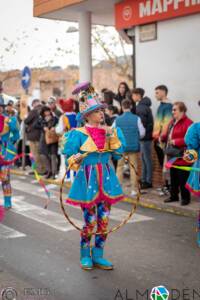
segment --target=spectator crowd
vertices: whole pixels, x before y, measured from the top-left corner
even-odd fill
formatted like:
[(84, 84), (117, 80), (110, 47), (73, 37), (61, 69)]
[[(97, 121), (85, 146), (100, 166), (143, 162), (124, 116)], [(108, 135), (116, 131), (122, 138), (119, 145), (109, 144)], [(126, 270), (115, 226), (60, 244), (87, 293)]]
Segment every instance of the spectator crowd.
[[(160, 102), (154, 119), (151, 108), (152, 101), (145, 93), (145, 89), (138, 87), (130, 90), (126, 82), (121, 82), (116, 93), (106, 88), (102, 89), (100, 97), (101, 101), (106, 104), (106, 108), (104, 112), (106, 125), (112, 127), (120, 127), (126, 139), (126, 144), (125, 155), (134, 166), (137, 171), (138, 167), (138, 156), (141, 160), (141, 164), (142, 168), (141, 173), (140, 184), (142, 189), (149, 189), (153, 187), (152, 178), (153, 171), (152, 150), (155, 149), (158, 161), (163, 171), (164, 184), (160, 191), (160, 195), (169, 195), (165, 202), (171, 202), (180, 201), (180, 205), (186, 205), (190, 203), (190, 193), (185, 187), (189, 172), (177, 169), (166, 170), (165, 163), (172, 158), (177, 157), (179, 166), (187, 164), (181, 158), (186, 147), (184, 140), (186, 133), (192, 122), (187, 115), (187, 108), (183, 101), (170, 101), (168, 98), (168, 88), (164, 85), (155, 86), (155, 98)], [(38, 172), (46, 178), (61, 178), (65, 172), (64, 159), (61, 154), (59, 145), (61, 142), (63, 134), (77, 126), (76, 115), (78, 112), (78, 106), (75, 99), (58, 99), (51, 96), (46, 102), (38, 99), (34, 99), (29, 109), (28, 114), (24, 120), (20, 120), (20, 103), (15, 104), (11, 101), (6, 108), (9, 115), (16, 115), (21, 126), (21, 133), (25, 129), (26, 143), (26, 152), (31, 151), (36, 162)], [(120, 181), (123, 182), (123, 177), (130, 173), (131, 196), (135, 196), (137, 192), (138, 184), (135, 171), (127, 165), (123, 158), (117, 162), (113, 160), (113, 163)], [(21, 153), (22, 149), (22, 141), (23, 135), (18, 144), (18, 152)], [(28, 157), (26, 157), (26, 165), (30, 164)], [(68, 173), (68, 180), (72, 180), (72, 176)], [(19, 167), (22, 161), (17, 161)]]

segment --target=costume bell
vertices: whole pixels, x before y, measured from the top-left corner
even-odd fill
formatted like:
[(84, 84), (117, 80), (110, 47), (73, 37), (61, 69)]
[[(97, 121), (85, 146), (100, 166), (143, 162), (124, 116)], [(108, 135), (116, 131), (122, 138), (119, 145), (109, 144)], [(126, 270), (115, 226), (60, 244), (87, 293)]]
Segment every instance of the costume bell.
[(1, 158), (0, 169), (0, 179), (2, 183), (2, 186), (4, 198), (4, 206), (7, 210), (8, 209), (12, 207), (11, 197), (12, 189), (11, 191), (10, 176), (10, 166), (6, 164), (7, 161), (11, 161), (16, 155), (16, 151), (15, 144), (19, 138), (19, 132), (17, 118), (14, 116), (7, 116), (4, 112), (5, 107), (4, 103), (1, 98), (0, 101), (0, 154)]
[[(86, 125), (80, 128), (77, 128), (69, 132), (64, 135), (64, 146), (63, 153), (66, 157), (67, 165), (78, 171), (68, 195), (66, 202), (72, 205), (79, 205), (83, 211), (84, 225), (81, 233), (80, 250), (80, 261), (82, 269), (91, 269), (95, 266), (104, 269), (113, 269), (112, 263), (103, 257), (105, 243), (107, 235), (109, 217), (111, 205), (123, 199), (124, 197), (120, 184), (117, 178), (113, 167), (110, 162), (112, 157), (116, 159), (120, 159), (125, 147), (125, 140), (120, 128), (109, 130), (101, 125), (104, 115), (102, 111), (103, 104), (93, 97), (92, 88), (89, 83), (79, 84), (75, 90), (79, 95), (79, 104), (80, 110), (79, 121), (86, 121)], [(97, 224), (97, 229), (95, 237), (95, 245), (90, 252), (92, 233)]]

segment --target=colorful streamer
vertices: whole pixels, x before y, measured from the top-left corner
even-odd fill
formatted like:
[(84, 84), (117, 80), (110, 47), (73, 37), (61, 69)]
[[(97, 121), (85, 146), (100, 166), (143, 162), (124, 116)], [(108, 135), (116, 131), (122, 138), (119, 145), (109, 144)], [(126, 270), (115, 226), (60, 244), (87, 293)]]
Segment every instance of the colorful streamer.
[(174, 164), (177, 159), (178, 158), (174, 158), (170, 160), (165, 164), (165, 167), (169, 169), (171, 168), (174, 168), (187, 171), (193, 171), (200, 172), (200, 168), (193, 167), (187, 166), (182, 166), (174, 165)]
[(44, 207), (46, 210), (50, 201), (51, 195), (51, 194), (47, 188), (44, 182), (40, 176), (37, 171), (37, 168), (36, 163), (32, 154), (30, 152), (29, 156), (31, 161), (31, 166), (34, 173), (36, 179), (41, 186), (45, 191), (46, 194), (48, 198), (48, 200), (47, 200), (45, 205)]
[[(49, 202), (50, 202), (51, 194), (47, 188), (44, 182), (40, 176), (37, 171), (37, 168), (36, 163), (32, 154), (31, 153), (29, 154), (23, 153), (16, 155), (17, 154), (13, 152), (11, 153), (15, 155), (14, 159), (10, 160), (5, 160), (3, 156), (1, 154), (0, 157), (0, 166), (4, 165), (5, 166), (9, 166), (13, 164), (14, 162), (23, 157), (26, 155), (29, 155), (31, 162), (31, 167), (34, 173), (36, 179), (40, 185), (44, 190), (46, 194), (48, 199), (47, 199), (45, 204), (44, 209), (47, 209)], [(0, 220), (2, 215), (2, 219), (4, 215), (1, 210), (0, 211)]]
[(3, 206), (0, 205), (0, 221), (1, 223), (3, 219), (5, 214), (5, 210)]

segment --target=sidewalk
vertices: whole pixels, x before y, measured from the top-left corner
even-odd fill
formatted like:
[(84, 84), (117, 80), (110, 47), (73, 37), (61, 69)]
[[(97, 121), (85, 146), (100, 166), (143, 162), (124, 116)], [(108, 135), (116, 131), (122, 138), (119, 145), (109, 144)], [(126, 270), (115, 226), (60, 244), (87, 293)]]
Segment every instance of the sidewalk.
[[(160, 196), (158, 190), (157, 192), (157, 188), (154, 188), (142, 191), (140, 202), (140, 206), (152, 209), (154, 209), (166, 212), (172, 213), (178, 215), (192, 217), (196, 217), (197, 213), (200, 208), (199, 202), (198, 202), (197, 198), (193, 197), (192, 196), (192, 200), (190, 204), (186, 206), (181, 206), (179, 202), (168, 203), (164, 203), (165, 198), (166, 199), (170, 197), (168, 196)], [(124, 191), (125, 193), (130, 194), (129, 188), (125, 184)], [(127, 198), (126, 201), (131, 203), (134, 200), (130, 198)]]
[[(198, 202), (197, 198), (192, 198), (192, 200), (190, 204), (186, 206), (181, 206), (178, 201), (173, 203), (167, 204), (169, 203), (164, 203), (164, 200), (170, 196), (159, 196), (159, 194), (155, 187), (147, 190), (143, 191), (142, 192), (140, 200), (139, 205), (143, 207), (157, 210), (183, 216), (192, 217), (196, 217), (197, 213), (200, 208), (199, 202)], [(24, 176), (28, 175), (28, 171), (23, 171), (19, 169), (11, 169), (11, 174)], [(61, 180), (45, 179), (43, 178), (44, 182), (48, 184), (54, 184), (59, 186), (61, 184)], [(130, 193), (129, 187), (126, 181), (124, 181), (123, 186), (124, 191), (126, 195), (129, 195)], [(127, 197), (124, 202), (131, 203), (135, 202), (135, 199), (131, 197), (127, 196)], [(64, 185), (69, 188), (71, 184), (67, 183)]]

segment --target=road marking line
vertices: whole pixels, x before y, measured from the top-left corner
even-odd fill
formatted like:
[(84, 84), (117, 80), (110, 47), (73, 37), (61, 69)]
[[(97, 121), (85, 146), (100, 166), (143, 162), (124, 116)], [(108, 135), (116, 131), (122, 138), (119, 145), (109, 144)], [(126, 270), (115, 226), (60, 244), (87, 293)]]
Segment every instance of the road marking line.
[[(38, 194), (38, 190), (33, 186), (31, 184), (24, 182), (26, 183), (20, 184), (22, 183), (18, 180), (14, 180), (13, 179), (12, 184), (13, 189), (15, 189), (19, 191), (25, 192), (38, 197), (39, 196), (43, 196), (42, 194)], [(129, 213), (130, 212), (119, 208), (113, 207), (112, 206), (111, 211), (110, 219), (115, 221), (122, 222), (128, 215)], [(155, 219), (156, 218), (149, 217), (141, 214), (135, 213), (132, 218), (127, 222), (129, 223), (133, 223), (146, 221), (150, 221)], [(56, 201), (58, 198), (59, 200), (58, 192), (54, 191), (53, 191), (51, 193), (51, 198), (53, 202), (59, 203), (59, 201), (60, 200)], [(80, 210), (80, 208), (76, 206), (72, 207)], [(40, 189), (43, 191), (45, 190)], [(64, 196), (67, 197), (67, 195)]]
[(26, 177), (21, 175), (19, 175), (19, 178), (23, 180), (26, 180)]
[[(22, 182), (18, 180), (12, 180), (11, 183), (13, 189), (30, 194), (36, 196), (38, 196), (42, 198), (44, 197), (42, 196), (46, 197), (46, 195), (44, 189), (41, 189), (41, 191), (39, 191), (40, 189), (38, 184), (38, 188), (36, 185), (32, 185), (32, 184), (26, 182)], [(42, 191), (43, 193), (40, 192)]]
[[(48, 190), (55, 189), (56, 187), (58, 187), (53, 184), (47, 184), (46, 187)], [(38, 191), (40, 191), (40, 192), (45, 190), (43, 189), (45, 188), (39, 188)]]
[[(128, 215), (131, 212), (117, 208), (112, 207), (111, 210), (110, 220), (111, 219), (120, 222), (121, 222), (126, 219)], [(130, 220), (129, 219), (128, 223), (134, 223), (138, 222), (149, 221), (154, 220), (154, 218), (143, 215), (142, 214), (134, 213), (134, 214)]]
[(4, 239), (15, 238), (24, 237), (27, 236), (23, 233), (15, 230), (5, 225), (1, 224), (0, 225), (0, 239)]
[(34, 179), (35, 180), (31, 180), (31, 184), (32, 182), (33, 184), (38, 182), (38, 181)]
[[(31, 204), (21, 200), (17, 197), (14, 197), (13, 202), (13, 207), (12, 212), (13, 212), (26, 217), (30, 219), (46, 225), (51, 227), (60, 231), (66, 232), (75, 229), (73, 226), (66, 222), (65, 218), (61, 214), (46, 210), (38, 206), (34, 205)], [(82, 227), (83, 223), (81, 221), (72, 218), (72, 219), (78, 226)]]
[[(38, 189), (37, 189), (29, 183), (23, 182), (23, 184), (18, 180), (13, 180), (12, 183), (12, 187), (17, 190), (19, 191), (26, 192), (30, 194), (38, 197), (38, 196), (42, 197), (40, 196), (42, 195), (38, 194)], [(130, 212), (123, 209), (113, 207), (112, 206), (111, 211), (110, 219), (115, 221), (122, 222), (128, 215), (129, 213)], [(141, 214), (135, 213), (133, 217), (127, 222), (129, 223), (133, 223), (147, 221), (151, 221), (155, 219)], [(54, 194), (52, 190), (52, 195), (51, 197), (52, 201), (59, 203), (59, 198), (56, 194), (56, 190)], [(74, 206), (75, 209), (81, 209), (78, 207)], [(53, 186), (55, 187), (56, 186), (51, 184), (48, 186)], [(39, 190), (43, 191), (45, 190), (40, 189)], [(66, 194), (65, 197), (67, 197)]]

